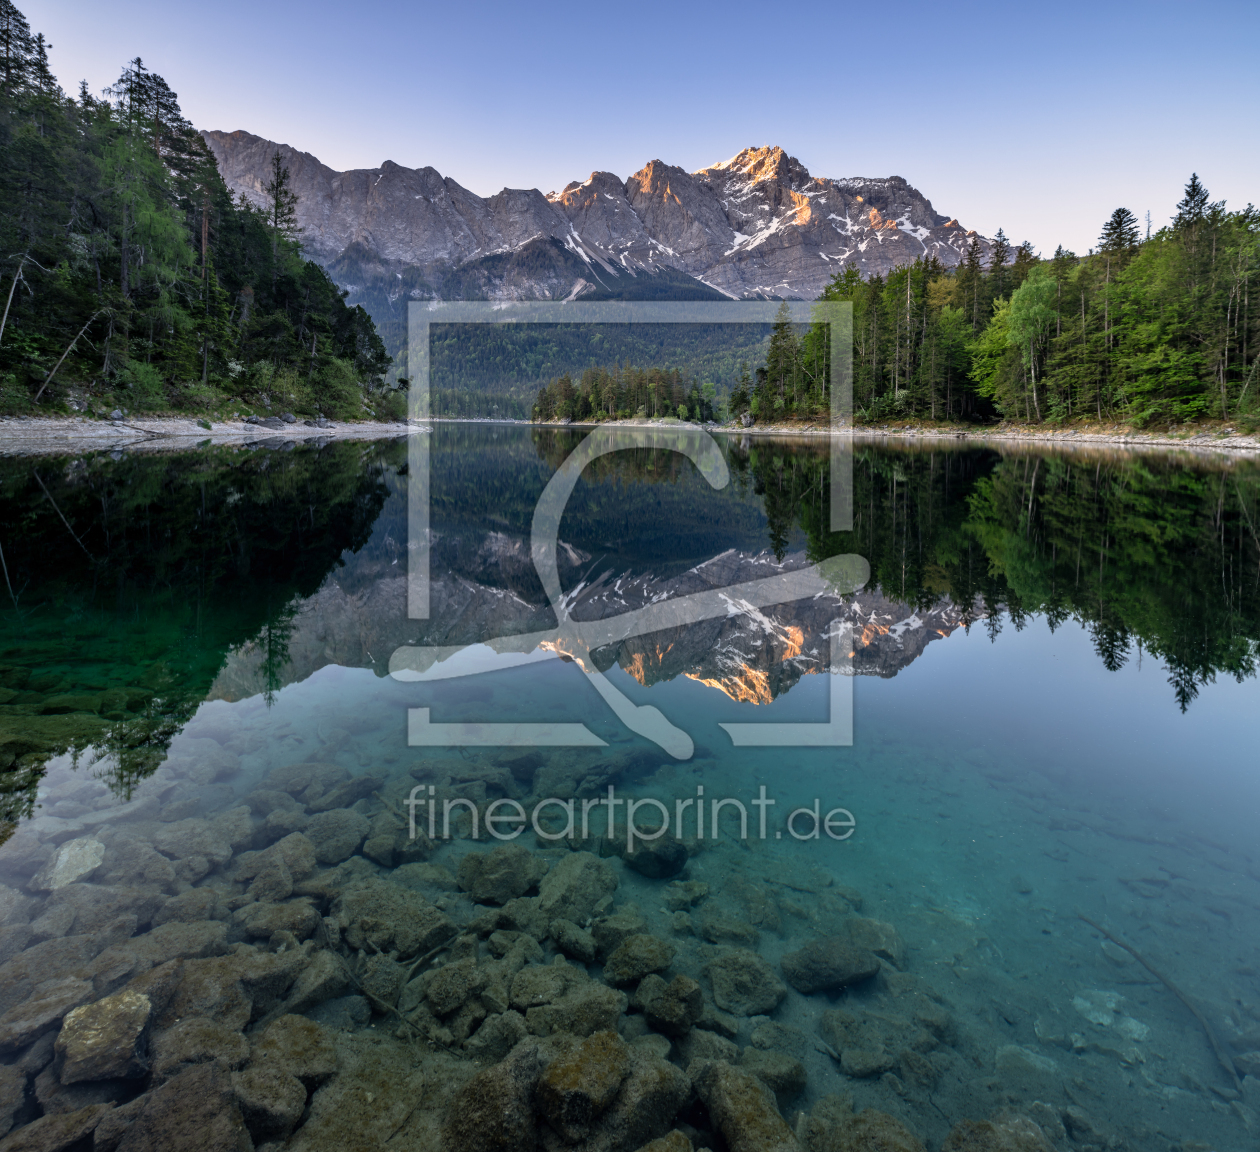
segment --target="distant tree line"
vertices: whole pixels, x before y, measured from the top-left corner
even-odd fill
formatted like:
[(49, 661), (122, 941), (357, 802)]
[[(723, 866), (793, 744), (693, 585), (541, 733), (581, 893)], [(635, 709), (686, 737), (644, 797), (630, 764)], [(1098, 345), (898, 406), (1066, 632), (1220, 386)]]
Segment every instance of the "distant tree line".
[(170, 407), (209, 411), (232, 401), (340, 416), (401, 415), (402, 399), (382, 386), (389, 360), (366, 311), (345, 306), (344, 294), (321, 267), (301, 257), (294, 193), (287, 169), (275, 157), (263, 208), (232, 197), (205, 142), (182, 114), (175, 92), (137, 57), (126, 65), (116, 83), (97, 99), (83, 82), (76, 98), (64, 95), (50, 71), (47, 44), (9, 0), (0, 2), (0, 410), (19, 411), (52, 404), (153, 411)]
[(700, 382), (698, 378), (677, 368), (638, 368), (627, 364), (622, 366), (588, 368), (575, 380), (569, 373), (553, 378), (540, 390), (532, 412), (532, 419), (542, 421), (562, 420), (593, 421), (622, 418), (674, 418), (699, 422), (716, 421), (721, 411), (714, 382)]

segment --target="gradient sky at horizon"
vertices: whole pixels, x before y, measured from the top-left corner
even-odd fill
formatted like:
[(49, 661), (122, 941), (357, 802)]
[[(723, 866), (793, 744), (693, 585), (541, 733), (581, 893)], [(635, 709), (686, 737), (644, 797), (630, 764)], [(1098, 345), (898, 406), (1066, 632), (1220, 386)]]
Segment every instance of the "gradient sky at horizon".
[(748, 145), (778, 144), (819, 177), (903, 175), (942, 211), (989, 236), (998, 228), (1048, 254), (1060, 243), (1082, 253), (1095, 243), (1103, 220), (1120, 204), (1159, 227), (1167, 221), (1191, 171), (1232, 208), (1260, 199), (1260, 4), (1210, 0), (1198, 5), (1101, 3), (904, 5), (891, 9), (844, 3), (814, 8), (644, 3), (636, 7), (415, 4), (365, 0), (352, 8), (327, 1), (195, 4), (182, 0), (118, 0), (108, 5), (72, 0), (16, 0), (33, 28), (52, 41), (52, 69), (69, 93), (83, 77), (99, 93), (135, 55), (166, 78), (197, 128), (243, 129), (311, 153), (334, 169), (373, 168), (388, 159), (409, 167), (431, 166), (482, 196), (506, 186), (557, 189), (600, 168), (625, 178), (656, 157), (691, 171), (729, 157)]

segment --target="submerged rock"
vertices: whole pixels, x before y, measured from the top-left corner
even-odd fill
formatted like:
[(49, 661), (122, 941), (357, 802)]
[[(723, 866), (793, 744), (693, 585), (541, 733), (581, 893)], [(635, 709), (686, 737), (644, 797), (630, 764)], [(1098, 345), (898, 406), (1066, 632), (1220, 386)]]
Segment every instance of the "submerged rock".
[(153, 916), (153, 925), (158, 926), (170, 922), (192, 922), (222, 919), (228, 914), (221, 902), (221, 893), (214, 888), (191, 888), (178, 896), (166, 900)]
[(347, 859), (356, 852), (367, 836), (371, 826), (367, 817), (346, 808), (338, 808), (315, 815), (306, 826), (304, 834), (313, 845), (317, 861), (324, 864), (337, 864)]
[(521, 968), (511, 981), (511, 1006), (523, 1012), (533, 1007), (552, 1003), (580, 984), (585, 984), (589, 979), (584, 971), (560, 960), (548, 965), (531, 965)]
[(58, 1079), (64, 1086), (78, 1082), (143, 1076), (148, 1070), (147, 1033), (152, 1013), (152, 1004), (148, 996), (133, 990), (125, 989), (116, 994), (74, 1009), (66, 1015), (54, 1049), (63, 1060)]
[(852, 917), (845, 921), (845, 933), (854, 949), (871, 952), (877, 957), (887, 961), (899, 970), (905, 967), (905, 945), (896, 929), (890, 924), (870, 918)]
[(231, 845), (204, 819), (192, 818), (166, 825), (153, 837), (153, 847), (160, 853), (177, 861), (185, 861), (194, 858), (201, 858), (212, 867), (221, 866), (231, 859), (233, 852)]
[(575, 988), (560, 998), (548, 1004), (530, 1008), (524, 1013), (530, 1033), (543, 1036), (559, 1033), (568, 1033), (582, 1038), (598, 1031), (615, 1028), (619, 1016), (626, 1010), (627, 995), (593, 981)]
[(583, 1152), (631, 1152), (668, 1131), (691, 1095), (691, 1082), (682, 1070), (649, 1049), (636, 1044), (629, 1047), (630, 1070), (613, 1102), (604, 1113), (585, 1142), (579, 1146)]
[(476, 1069), (469, 1061), (457, 1059), (440, 1052), (429, 1052), (419, 1059), (415, 1046), (377, 1030), (335, 1037), (338, 1059), (338, 1073), (313, 1093), (303, 1122), (285, 1146), (287, 1152), (352, 1152), (384, 1149), (436, 1151), (440, 1146), (439, 1131), (450, 1100)]
[(842, 988), (874, 976), (880, 970), (880, 961), (873, 953), (854, 947), (848, 937), (831, 937), (813, 941), (796, 951), (784, 954), (780, 963), (784, 977), (793, 988), (805, 995)]
[(799, 1152), (796, 1138), (778, 1112), (772, 1093), (761, 1081), (747, 1071), (721, 1061), (710, 1061), (692, 1065), (689, 1070), (696, 1091), (732, 1152)]
[(636, 991), (635, 1000), (651, 1028), (671, 1036), (684, 1036), (701, 1017), (704, 1009), (703, 992), (698, 982), (684, 975), (675, 976), (669, 983), (657, 975), (649, 975), (643, 979)]
[(307, 1014), (310, 1019), (332, 1032), (353, 1032), (366, 1026), (370, 1023), (372, 1012), (370, 1004), (366, 998), (360, 995), (347, 995), (330, 999), (309, 1010)]
[(194, 921), (190, 922), (170, 921), (126, 942), (127, 949), (155, 963), (160, 963), (174, 959), (198, 959), (222, 955), (228, 952), (227, 925), (221, 921)]
[(733, 1064), (739, 1060), (740, 1048), (730, 1040), (712, 1032), (701, 1029), (694, 1029), (679, 1041), (679, 1051), (686, 1066), (690, 1067), (694, 1062), (723, 1061)]
[(437, 1016), (446, 1016), (457, 1010), (472, 996), (480, 992), (487, 984), (490, 975), (484, 970), (479, 968), (475, 959), (466, 959), (446, 964), (433, 971), (426, 986), (426, 994), (430, 1007)]
[(160, 1087), (139, 1098), (130, 1124), (125, 1128), (117, 1145), (118, 1152), (248, 1152), (252, 1145), (233, 1091), (229, 1073), (214, 1064), (204, 1064), (185, 1070)]
[(28, 1074), (26, 1069), (18, 1065), (0, 1066), (0, 1139), (9, 1132), (15, 1117), (25, 1104)]
[(331, 1077), (337, 1071), (338, 1059), (336, 1047), (329, 1033), (317, 1023), (301, 1016), (285, 1015), (272, 1022), (253, 1046), (252, 1064), (272, 1064), (292, 1074), (309, 1090), (313, 1090)]
[(1055, 1152), (1041, 1127), (1029, 1118), (1015, 1114), (1005, 1114), (995, 1117), (992, 1122), (961, 1121), (951, 1130), (941, 1148), (941, 1152)]
[(233, 1073), (231, 1079), (232, 1088), (247, 1128), (255, 1141), (286, 1139), (298, 1124), (306, 1105), (307, 1093), (301, 1082), (290, 1073), (274, 1065), (252, 1065), (242, 1071)]
[(672, 944), (647, 934), (636, 934), (626, 938), (608, 957), (603, 972), (605, 980), (614, 985), (625, 985), (637, 982), (647, 975), (665, 970), (673, 960), (676, 950)]
[(151, 1044), (151, 1069), (155, 1084), (160, 1084), (192, 1065), (215, 1062), (229, 1069), (235, 1069), (245, 1065), (250, 1053), (249, 1043), (240, 1032), (206, 1017), (195, 1016), (181, 1020), (165, 1030), (154, 1035)]
[(94, 838), (81, 838), (64, 842), (52, 857), (30, 881), (29, 888), (38, 891), (55, 891), (85, 877), (89, 877), (100, 867), (105, 855), (105, 844)]
[(606, 957), (618, 947), (628, 937), (645, 932), (647, 925), (646, 921), (635, 906), (628, 905), (616, 913), (596, 919), (591, 926), (591, 934), (596, 946), (598, 957)]
[(636, 872), (650, 879), (665, 879), (680, 873), (686, 865), (688, 857), (686, 846), (667, 831), (663, 835), (651, 840), (638, 841), (632, 850), (624, 853), (622, 857), (626, 865)]
[(418, 893), (383, 881), (373, 879), (349, 889), (337, 898), (332, 907), (332, 914), (340, 923), (347, 942), (352, 948), (385, 952), (396, 951), (402, 959), (430, 951), (452, 938), (457, 931), (453, 921)]
[(269, 790), (284, 792), (294, 797), (304, 804), (310, 804), (330, 790), (349, 779), (349, 772), (339, 765), (314, 762), (307, 762), (276, 767), (266, 777)]
[(556, 919), (566, 919), (581, 925), (589, 921), (601, 900), (615, 891), (618, 885), (617, 875), (612, 865), (589, 852), (573, 852), (558, 863), (542, 880), (539, 887), (539, 908), (547, 924)]
[(613, 1031), (601, 1031), (591, 1035), (570, 1052), (555, 1059), (544, 1070), (537, 1086), (538, 1106), (547, 1120), (565, 1140), (575, 1143), (585, 1138), (596, 1120), (612, 1102), (630, 1070), (630, 1052), (624, 1041)]
[(274, 953), (258, 952), (239, 944), (239, 950), (227, 956), (185, 961), (180, 981), (169, 1003), (156, 1021), (156, 1026), (165, 1028), (188, 1016), (204, 1016), (241, 1031), (253, 1019), (258, 1019), (279, 1007), (309, 960), (302, 950)]
[(442, 1132), (445, 1147), (452, 1152), (502, 1152), (533, 1149), (537, 1140), (537, 1127), (535, 1117), (535, 1087), (545, 1065), (544, 1054), (535, 1040), (518, 1044), (505, 1060), (476, 1074), (455, 1096)]
[(739, 1066), (754, 1075), (771, 1089), (779, 1099), (790, 1099), (804, 1090), (807, 1080), (805, 1067), (799, 1060), (783, 1052), (748, 1047), (742, 1051), (739, 1061)]
[(707, 898), (710, 889), (708, 884), (696, 881), (675, 881), (666, 887), (663, 893), (663, 902), (666, 909), (673, 912), (686, 910), (699, 904)]
[(665, 1135), (642, 1146), (637, 1152), (694, 1152), (694, 1147), (690, 1139), (682, 1132), (676, 1129)]
[(571, 921), (563, 919), (555, 919), (550, 925), (549, 934), (559, 950), (569, 957), (585, 964), (593, 962), (597, 954), (597, 948), (594, 936), (590, 933), (581, 929)]
[(866, 1109), (854, 1116), (851, 1104), (829, 1096), (817, 1106), (802, 1128), (804, 1143), (809, 1152), (925, 1152), (924, 1145), (902, 1122), (881, 1111)]
[(359, 973), (359, 988), (378, 1013), (396, 1006), (407, 976), (407, 968), (387, 955), (375, 954), (363, 959)]
[(332, 999), (342, 996), (350, 986), (350, 979), (343, 961), (331, 952), (321, 950), (316, 952), (309, 965), (303, 969), (289, 991), (283, 1006), (285, 1012), (297, 1014), (304, 1014)]
[(470, 852), (460, 862), (457, 879), (460, 888), (468, 893), (475, 903), (502, 905), (513, 899), (523, 896), (543, 879), (548, 869), (547, 862), (520, 845), (499, 845), (488, 853)]
[(345, 781), (316, 798), (309, 801), (307, 806), (312, 813), (318, 813), (338, 808), (348, 808), (359, 800), (372, 795), (386, 782), (384, 777), (366, 774)]
[(745, 921), (723, 915), (712, 908), (706, 907), (696, 918), (694, 922), (696, 934), (711, 944), (756, 945), (760, 940), (760, 934), (756, 928)]
[(47, 1115), (21, 1128), (3, 1141), (4, 1152), (57, 1152), (78, 1147), (88, 1139), (111, 1108), (110, 1104), (95, 1104), (70, 1113)]
[(321, 917), (307, 900), (299, 899), (278, 903), (249, 903), (234, 913), (232, 919), (234, 925), (248, 938), (268, 940), (278, 932), (289, 932), (298, 942), (310, 938), (318, 929)]
[(14, 1052), (36, 1039), (43, 1033), (57, 1026), (67, 1013), (94, 998), (95, 993), (92, 985), (86, 981), (71, 977), (50, 980), (35, 986), (28, 1001), (0, 1016), (0, 1053)]
[(503, 1059), (514, 1047), (529, 1035), (525, 1019), (519, 1012), (510, 1009), (502, 1013), (490, 1016), (465, 1043), (465, 1050), (476, 1059), (495, 1061)]
[(707, 970), (713, 986), (714, 1000), (718, 1007), (739, 1016), (766, 1015), (775, 1009), (787, 993), (787, 988), (778, 978), (768, 963), (759, 955), (747, 949), (736, 949), (709, 964)]

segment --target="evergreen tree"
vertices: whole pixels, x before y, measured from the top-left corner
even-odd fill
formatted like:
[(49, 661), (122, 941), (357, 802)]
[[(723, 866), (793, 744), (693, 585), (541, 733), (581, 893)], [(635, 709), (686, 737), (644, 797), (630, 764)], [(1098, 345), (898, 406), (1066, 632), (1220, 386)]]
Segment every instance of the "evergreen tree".
[(278, 260), (281, 241), (295, 241), (301, 230), (297, 224), (297, 207), (299, 198), (292, 189), (289, 168), (282, 163), (278, 150), (272, 157), (272, 178), (264, 185), (263, 190), (267, 198), (267, 217), (272, 239), (273, 259)]
[(1105, 253), (1115, 254), (1127, 252), (1139, 244), (1139, 229), (1137, 219), (1129, 209), (1121, 207), (1115, 210), (1104, 225), (1099, 240), (1099, 250)]
[(1183, 199), (1177, 203), (1177, 213), (1173, 218), (1174, 229), (1183, 229), (1200, 223), (1207, 214), (1210, 204), (1209, 192), (1201, 183), (1196, 173), (1193, 173), (1185, 188)]
[(3, 96), (7, 99), (17, 94), (27, 83), (33, 51), (33, 42), (28, 22), (20, 11), (8, 0), (0, 0), (0, 67), (3, 71)]

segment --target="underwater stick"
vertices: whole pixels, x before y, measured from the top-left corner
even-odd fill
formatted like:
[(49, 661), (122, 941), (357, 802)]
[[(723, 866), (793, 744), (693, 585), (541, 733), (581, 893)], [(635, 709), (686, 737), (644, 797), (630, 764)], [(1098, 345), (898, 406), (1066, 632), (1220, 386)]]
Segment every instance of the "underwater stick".
[(1127, 951), (1174, 995), (1178, 998), (1197, 1020), (1208, 1040), (1220, 1065), (1230, 1076), (1236, 1088), (1241, 1092), (1241, 1083), (1234, 1061), (1223, 1048), (1209, 1022), (1195, 1005), (1172, 981), (1158, 970), (1135, 948), (1083, 913), (1078, 910), (1079, 918), (1095, 929), (1113, 943)]

